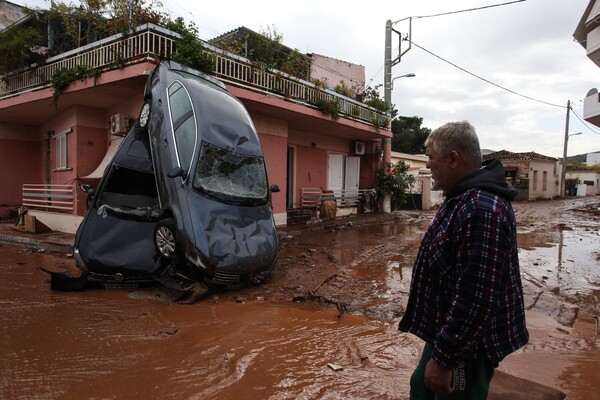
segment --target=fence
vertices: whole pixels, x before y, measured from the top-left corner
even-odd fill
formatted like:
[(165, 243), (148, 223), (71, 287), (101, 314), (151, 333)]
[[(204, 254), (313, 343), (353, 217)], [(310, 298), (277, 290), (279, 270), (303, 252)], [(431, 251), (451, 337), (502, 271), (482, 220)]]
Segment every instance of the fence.
[(23, 184), (22, 191), (22, 203), (24, 207), (37, 210), (72, 213), (74, 208), (74, 185), (48, 184)]

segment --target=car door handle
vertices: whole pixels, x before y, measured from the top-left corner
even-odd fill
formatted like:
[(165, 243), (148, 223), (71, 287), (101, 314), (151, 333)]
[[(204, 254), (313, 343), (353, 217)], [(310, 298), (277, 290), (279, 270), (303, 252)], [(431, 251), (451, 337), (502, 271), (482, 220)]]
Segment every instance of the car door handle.
[(166, 137), (163, 137), (163, 143), (164, 147), (167, 147), (168, 144), (167, 139)]

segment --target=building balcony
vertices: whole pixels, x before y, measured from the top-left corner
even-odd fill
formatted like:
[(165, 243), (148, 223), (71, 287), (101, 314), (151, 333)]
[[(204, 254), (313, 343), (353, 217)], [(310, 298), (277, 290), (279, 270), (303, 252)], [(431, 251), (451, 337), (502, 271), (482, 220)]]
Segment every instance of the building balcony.
[[(73, 69), (80, 66), (102, 73), (132, 65), (150, 62), (156, 63), (161, 59), (170, 58), (176, 50), (179, 34), (152, 24), (146, 24), (136, 28), (131, 34), (118, 34), (56, 56), (48, 59), (43, 65), (36, 66), (4, 76), (0, 82), (0, 101), (41, 89), (51, 87), (51, 81), (56, 71), (63, 69)], [(311, 83), (276, 70), (261, 67), (242, 57), (232, 54), (204, 42), (205, 49), (213, 54), (215, 60), (213, 75), (224, 82), (231, 85), (281, 98), (301, 105), (325, 111), (333, 104), (339, 115), (360, 122), (379, 127), (388, 128), (390, 121), (386, 113), (332, 91), (318, 87)]]
[(588, 122), (596, 126), (600, 127), (600, 96), (597, 89), (593, 88), (588, 92), (584, 101), (583, 118)]

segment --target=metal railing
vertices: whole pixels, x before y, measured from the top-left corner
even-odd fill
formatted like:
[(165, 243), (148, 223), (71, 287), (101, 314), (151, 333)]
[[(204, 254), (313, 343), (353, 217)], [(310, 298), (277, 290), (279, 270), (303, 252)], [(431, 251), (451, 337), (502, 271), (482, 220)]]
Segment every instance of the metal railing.
[(50, 184), (23, 184), (22, 191), (22, 205), (27, 208), (48, 211), (72, 213), (74, 208), (74, 185)]
[[(43, 65), (30, 68), (26, 70), (4, 76), (0, 81), (0, 99), (16, 96), (25, 92), (50, 86), (53, 75), (59, 70), (84, 66), (99, 72), (120, 68), (124, 66), (150, 60), (155, 61), (165, 58), (171, 58), (176, 50), (176, 41), (180, 36), (176, 33), (152, 24), (144, 24), (129, 34), (118, 34), (48, 59)], [(214, 73), (217, 78), (235, 85), (264, 92), (317, 109), (319, 103), (330, 103), (340, 115), (381, 127), (387, 127), (390, 121), (386, 114), (369, 106), (329, 90), (318, 87), (310, 82), (290, 76), (282, 72), (258, 66), (244, 58), (227, 52), (205, 43), (206, 51), (215, 55)]]

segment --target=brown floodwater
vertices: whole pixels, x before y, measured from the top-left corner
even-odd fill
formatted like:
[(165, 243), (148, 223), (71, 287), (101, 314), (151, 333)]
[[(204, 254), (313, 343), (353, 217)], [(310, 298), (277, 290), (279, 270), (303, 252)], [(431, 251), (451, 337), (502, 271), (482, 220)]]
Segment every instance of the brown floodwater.
[(399, 338), (393, 325), (348, 314), (339, 317), (335, 310), (322, 310), (312, 305), (275, 305), (254, 300), (241, 303), (211, 299), (185, 306), (172, 304), (160, 290), (92, 290), (76, 293), (50, 292), (44, 273), (36, 269), (41, 255), (28, 253), (32, 250), (5, 244), (0, 249), (0, 344), (0, 399), (117, 399), (121, 398), (200, 399), (333, 399), (364, 398), (399, 399), (407, 397), (405, 382), (416, 357), (414, 340), (407, 336)]
[[(408, 399), (408, 379), (420, 354), (421, 343), (412, 336), (399, 333), (395, 328), (409, 289), (411, 266), (429, 217), (330, 231), (319, 231), (284, 240), (284, 248), (273, 281), (252, 291), (242, 291), (244, 297), (235, 302), (233, 294), (215, 293), (192, 305), (175, 305), (161, 289), (92, 290), (68, 293), (49, 290), (48, 276), (37, 268), (68, 268), (74, 261), (61, 255), (40, 253), (34, 249), (8, 244), (0, 245), (0, 399), (257, 399)], [(600, 315), (600, 242), (597, 227), (577, 226), (567, 229), (563, 225), (525, 226), (519, 232), (520, 254), (531, 341), (525, 348), (503, 360), (500, 370), (562, 390), (570, 400), (600, 399), (600, 343), (593, 317)], [(295, 303), (285, 299), (288, 285), (297, 291), (328, 278), (317, 294), (347, 305), (348, 313), (341, 315), (335, 307), (311, 302)], [(317, 276), (309, 284), (301, 277), (308, 271)], [(578, 318), (568, 318), (576, 309)]]

